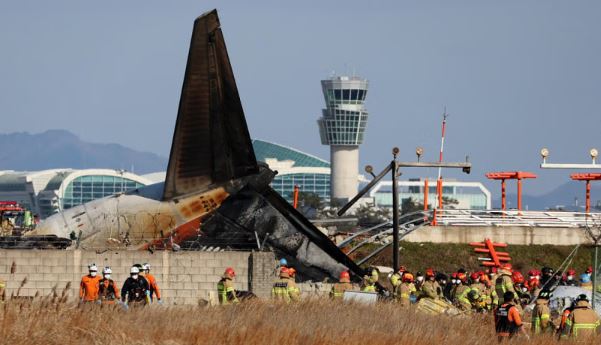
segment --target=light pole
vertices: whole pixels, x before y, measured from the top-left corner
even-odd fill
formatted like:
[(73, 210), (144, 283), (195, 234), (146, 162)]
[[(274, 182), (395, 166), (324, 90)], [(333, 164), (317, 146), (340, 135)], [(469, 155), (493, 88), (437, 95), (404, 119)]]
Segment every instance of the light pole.
[(423, 167), (454, 168), (461, 168), (463, 172), (469, 174), (471, 170), (471, 165), (466, 158), (466, 162), (452, 162), (448, 163), (440, 162), (420, 162), (420, 158), (423, 153), (423, 148), (417, 148), (416, 153), (418, 160), (417, 162), (401, 162), (397, 161), (397, 157), (400, 151), (397, 147), (392, 148), (393, 159), (377, 176), (373, 174), (373, 167), (369, 165), (365, 167), (365, 171), (374, 177), (360, 192), (338, 211), (338, 216), (341, 216), (349, 209), (377, 183), (386, 176), (387, 172), (392, 172), (393, 223), (393, 269), (397, 270), (399, 266), (399, 224), (398, 185), (397, 179), (401, 174), (398, 168), (405, 167)]
[[(584, 231), (593, 243), (594, 249), (592, 284), (593, 282), (592, 299), (591, 303), (593, 309), (595, 309), (597, 281), (598, 263), (598, 250), (601, 243), (601, 224), (595, 224), (594, 218), (590, 218), (593, 222), (593, 226), (591, 227), (587, 225)], [(592, 160), (592, 164), (568, 163), (546, 163), (550, 153), (547, 148), (544, 148), (540, 151), (543, 161), (539, 167), (543, 169), (601, 169), (601, 164), (597, 164), (596, 159), (598, 155), (598, 149), (592, 148), (589, 153)], [(586, 213), (587, 221), (589, 218), (589, 212)], [(589, 192), (587, 187), (587, 198)]]

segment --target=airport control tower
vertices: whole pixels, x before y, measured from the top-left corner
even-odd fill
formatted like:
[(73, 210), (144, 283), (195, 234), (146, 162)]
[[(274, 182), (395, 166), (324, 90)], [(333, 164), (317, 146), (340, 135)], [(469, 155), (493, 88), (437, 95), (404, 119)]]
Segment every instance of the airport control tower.
[(321, 81), (324, 96), (326, 104), (326, 108), (322, 110), (322, 117), (318, 119), (319, 130), (322, 144), (330, 146), (331, 157), (330, 194), (332, 200), (348, 200), (355, 196), (358, 190), (359, 145), (362, 144), (368, 117), (368, 113), (364, 106), (364, 101), (367, 93), (368, 81), (357, 77), (338, 76)]

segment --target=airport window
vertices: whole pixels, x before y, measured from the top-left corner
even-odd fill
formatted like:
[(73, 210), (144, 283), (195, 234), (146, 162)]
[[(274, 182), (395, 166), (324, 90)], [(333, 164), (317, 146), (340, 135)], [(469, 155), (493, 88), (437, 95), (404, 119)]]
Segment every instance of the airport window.
[(120, 177), (106, 176), (84, 176), (74, 179), (66, 188), (62, 199), (63, 209), (67, 209), (96, 199), (144, 186), (144, 185), (135, 181)]

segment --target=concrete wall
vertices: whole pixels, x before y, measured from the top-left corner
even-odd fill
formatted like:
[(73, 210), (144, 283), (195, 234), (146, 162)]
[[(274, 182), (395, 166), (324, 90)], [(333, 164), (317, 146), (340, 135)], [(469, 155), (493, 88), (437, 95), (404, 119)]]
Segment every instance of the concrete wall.
[[(82, 276), (87, 274), (87, 264), (96, 263), (100, 270), (105, 266), (110, 266), (113, 271), (113, 278), (120, 288), (129, 274), (130, 267), (136, 263), (150, 263), (152, 272), (157, 279), (165, 304), (183, 304), (196, 305), (202, 300), (208, 300), (216, 297), (216, 284), (226, 267), (233, 267), (237, 274), (235, 282), (236, 290), (250, 290), (263, 297), (269, 296), (276, 262), (272, 252), (182, 252), (158, 251), (153, 254), (139, 251), (109, 251), (99, 254), (93, 251), (72, 250), (67, 251), (49, 250), (0, 250), (0, 277), (7, 282), (6, 296), (16, 295), (22, 280), (27, 279), (20, 292), (20, 296), (45, 296), (52, 293), (52, 289), (56, 286), (59, 295), (70, 282), (70, 288), (66, 290), (74, 301), (78, 294), (79, 284)], [(10, 273), (13, 266), (15, 273)]]
[(405, 237), (404, 240), (411, 242), (454, 243), (482, 242), (487, 237), (495, 241), (516, 245), (574, 245), (589, 242), (585, 234), (583, 229), (573, 228), (531, 227), (487, 226), (427, 226), (417, 230)]

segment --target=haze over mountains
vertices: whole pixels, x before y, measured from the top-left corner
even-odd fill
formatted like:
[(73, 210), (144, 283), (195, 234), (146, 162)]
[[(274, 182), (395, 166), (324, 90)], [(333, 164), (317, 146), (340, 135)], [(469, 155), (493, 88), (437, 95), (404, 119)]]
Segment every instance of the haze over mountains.
[(32, 134), (25, 132), (21, 132), (6, 134), (0, 134), (0, 170), (31, 171), (58, 168), (73, 168), (77, 169), (96, 168), (122, 169), (141, 174), (167, 170), (167, 158), (151, 153), (133, 150), (118, 144), (108, 144), (90, 143), (83, 140), (76, 135), (66, 130), (49, 130), (38, 134)]
[[(23, 132), (0, 134), (0, 170), (32, 171), (57, 168), (73, 168), (77, 169), (94, 168), (125, 169), (139, 174), (143, 174), (160, 171), (165, 171), (168, 163), (167, 158), (153, 153), (138, 151), (116, 144), (106, 144), (86, 142), (71, 132), (64, 130), (50, 130), (36, 134)], [(551, 207), (562, 206), (567, 209), (583, 210), (585, 195), (585, 186), (583, 182), (569, 181), (546, 194), (538, 196), (524, 195), (523, 205), (531, 210), (542, 210)], [(601, 183), (593, 182), (591, 194), (593, 208), (601, 197)], [(493, 200), (493, 207), (499, 208), (501, 204), (500, 199), (500, 185), (492, 188)], [(508, 191), (508, 208), (516, 208), (516, 197), (509, 186)], [(471, 177), (477, 179), (477, 175)]]

